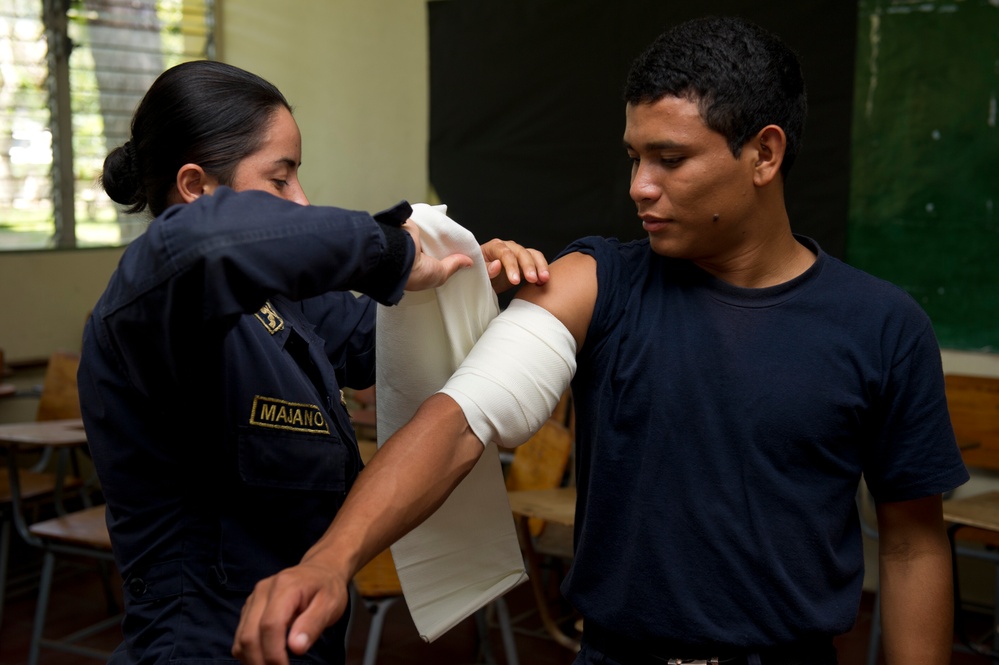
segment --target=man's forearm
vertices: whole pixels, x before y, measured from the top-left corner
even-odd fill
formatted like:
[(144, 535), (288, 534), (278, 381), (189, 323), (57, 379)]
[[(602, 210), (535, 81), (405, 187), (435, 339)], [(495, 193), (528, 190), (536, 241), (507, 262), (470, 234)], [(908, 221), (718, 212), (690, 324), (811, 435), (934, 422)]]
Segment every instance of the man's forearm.
[(888, 665), (931, 665), (949, 662), (953, 643), (953, 595), (949, 547), (944, 536), (934, 550), (910, 556), (882, 555), (880, 563), (880, 582), (883, 645)]
[(434, 395), (423, 404), (411, 420), (385, 443), (360, 475), (329, 530), (303, 557), (303, 562), (321, 560), (324, 566), (341, 571), (348, 580), (366, 563), (433, 513), (476, 463), (483, 451), (483, 445), (471, 432), (459, 407), (446, 395)]

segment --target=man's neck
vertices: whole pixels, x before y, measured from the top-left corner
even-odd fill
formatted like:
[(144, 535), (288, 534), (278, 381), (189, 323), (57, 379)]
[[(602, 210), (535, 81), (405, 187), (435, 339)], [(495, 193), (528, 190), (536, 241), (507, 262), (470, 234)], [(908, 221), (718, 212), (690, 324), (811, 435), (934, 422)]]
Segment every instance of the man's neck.
[(764, 288), (778, 285), (790, 281), (807, 271), (815, 262), (817, 256), (798, 241), (789, 230), (773, 238), (746, 245), (742, 251), (721, 262), (710, 262), (695, 261), (696, 264), (716, 277), (735, 286), (743, 288)]

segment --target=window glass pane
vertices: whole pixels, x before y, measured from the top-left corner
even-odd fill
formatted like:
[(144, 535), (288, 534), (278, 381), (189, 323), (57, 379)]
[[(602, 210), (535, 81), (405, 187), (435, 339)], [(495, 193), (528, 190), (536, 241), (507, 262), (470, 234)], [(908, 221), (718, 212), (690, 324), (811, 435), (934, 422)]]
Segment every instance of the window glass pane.
[[(121, 214), (96, 183), (107, 152), (127, 140), (131, 115), (146, 89), (163, 70), (186, 60), (213, 58), (213, 0), (68, 0), (66, 11), (66, 34), (72, 46), (69, 52), (69, 86), (71, 117), (57, 125), (49, 112), (45, 38), (41, 0), (0, 0), (0, 13), (4, 21), (0, 33), (3, 114), (0, 121), (0, 248), (50, 247), (55, 227), (52, 190), (53, 174), (52, 128), (55, 124), (72, 133), (74, 203), (70, 220), (62, 220), (73, 228), (77, 246), (124, 245), (143, 231), (147, 218)], [(24, 100), (13, 106), (6, 101), (19, 94)], [(16, 75), (8, 81), (8, 71)]]
[(45, 246), (53, 232), (53, 213), (50, 172), (52, 159), (50, 121), (46, 88), (47, 69), (45, 65), (46, 43), (41, 18), (41, 3), (37, 0), (0, 0), (0, 249)]

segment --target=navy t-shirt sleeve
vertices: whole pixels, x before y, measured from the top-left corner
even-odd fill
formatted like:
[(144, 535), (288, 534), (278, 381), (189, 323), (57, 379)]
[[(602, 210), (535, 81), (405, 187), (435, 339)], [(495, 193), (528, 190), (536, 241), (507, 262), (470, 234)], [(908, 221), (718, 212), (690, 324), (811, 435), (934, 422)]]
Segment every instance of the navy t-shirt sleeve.
[(888, 369), (879, 408), (874, 410), (880, 417), (872, 432), (871, 448), (865, 452), (864, 474), (867, 485), (876, 501), (887, 502), (911, 500), (949, 491), (967, 481), (969, 476), (957, 446), (947, 407), (939, 347), (929, 321), (920, 311), (909, 315), (909, 324), (914, 333), (909, 344), (902, 347)]

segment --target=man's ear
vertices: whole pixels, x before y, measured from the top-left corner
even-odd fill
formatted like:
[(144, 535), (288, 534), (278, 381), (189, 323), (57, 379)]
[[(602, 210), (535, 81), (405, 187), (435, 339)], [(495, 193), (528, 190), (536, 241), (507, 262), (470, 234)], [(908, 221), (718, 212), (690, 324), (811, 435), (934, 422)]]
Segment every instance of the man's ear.
[(204, 194), (211, 195), (219, 185), (217, 179), (206, 174), (200, 165), (189, 163), (182, 166), (177, 172), (176, 184), (178, 195), (183, 203), (190, 203)]
[(754, 182), (758, 187), (768, 184), (779, 175), (785, 153), (787, 140), (784, 131), (777, 125), (768, 125), (758, 133), (752, 143), (757, 152), (754, 168)]

